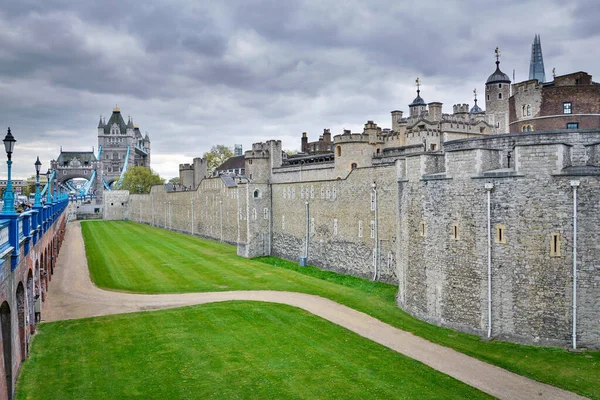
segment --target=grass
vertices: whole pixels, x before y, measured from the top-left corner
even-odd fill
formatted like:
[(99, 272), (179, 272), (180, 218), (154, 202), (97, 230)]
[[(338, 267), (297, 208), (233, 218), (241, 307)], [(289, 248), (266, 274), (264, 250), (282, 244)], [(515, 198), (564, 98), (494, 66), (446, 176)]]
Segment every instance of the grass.
[(398, 308), (394, 300), (397, 287), (309, 267), (299, 267), (294, 263), (271, 257), (249, 260), (237, 256), (235, 247), (225, 244), (129, 222), (90, 221), (82, 224), (91, 276), (97, 285), (108, 289), (147, 293), (270, 289), (302, 292), (322, 296), (373, 316), (391, 325), (519, 374), (596, 399), (600, 399), (600, 351), (571, 353), (563, 349), (526, 346), (502, 342), (484, 342), (478, 337), (431, 325), (412, 317)]
[(32, 356), (24, 363), (19, 381), (17, 399), (167, 399), (379, 399), (383, 398), (470, 399), (491, 398), (484, 393), (415, 361), (302, 310), (285, 305), (254, 302), (232, 302), (211, 304), (147, 313), (128, 314), (42, 324), (32, 346)]

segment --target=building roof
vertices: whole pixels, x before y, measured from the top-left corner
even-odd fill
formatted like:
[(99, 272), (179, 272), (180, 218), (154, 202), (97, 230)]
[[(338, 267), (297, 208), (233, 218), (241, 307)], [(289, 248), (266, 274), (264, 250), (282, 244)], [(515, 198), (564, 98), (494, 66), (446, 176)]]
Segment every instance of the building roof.
[(237, 187), (237, 185), (233, 177), (226, 175), (221, 175), (220, 177), (226, 187), (230, 188), (235, 187)]
[(104, 129), (104, 133), (106, 134), (110, 134), (110, 129), (115, 122), (120, 128), (120, 133), (122, 134), (126, 134), (127, 129), (127, 125), (124, 120), (121, 114), (120, 109), (116, 108), (115, 108), (108, 122), (105, 124)]
[(511, 83), (511, 81), (509, 77), (499, 69), (499, 65), (500, 63), (498, 59), (496, 62), (496, 69), (494, 73), (489, 76), (485, 84), (502, 83)]
[(82, 164), (85, 163), (90, 163), (97, 160), (93, 152), (61, 152), (56, 162), (60, 165), (64, 165), (65, 162), (69, 164), (72, 162), (77, 163), (76, 161), (74, 162), (75, 159)]
[(474, 101), (474, 106), (471, 108), (470, 113), (471, 114), (481, 113), (485, 112), (477, 105), (477, 98), (475, 98)]
[(424, 100), (420, 97), (420, 90), (417, 90), (417, 96), (409, 106), (409, 107), (418, 106), (425, 106), (426, 104)]
[(219, 166), (216, 169), (217, 173), (219, 171), (225, 171), (239, 169), (244, 169), (245, 167), (245, 160), (243, 155), (241, 156), (237, 156), (231, 157), (224, 162)]

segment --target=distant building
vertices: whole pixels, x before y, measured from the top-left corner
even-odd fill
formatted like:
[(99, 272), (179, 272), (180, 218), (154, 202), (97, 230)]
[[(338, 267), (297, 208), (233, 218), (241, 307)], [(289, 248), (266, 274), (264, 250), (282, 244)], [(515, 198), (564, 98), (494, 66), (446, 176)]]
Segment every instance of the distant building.
[(541, 45), (541, 40), (539, 35), (535, 35), (534, 41), (532, 45), (532, 51), (530, 63), (529, 80), (533, 80), (534, 79), (541, 83), (546, 81), (544, 65), (542, 52)]

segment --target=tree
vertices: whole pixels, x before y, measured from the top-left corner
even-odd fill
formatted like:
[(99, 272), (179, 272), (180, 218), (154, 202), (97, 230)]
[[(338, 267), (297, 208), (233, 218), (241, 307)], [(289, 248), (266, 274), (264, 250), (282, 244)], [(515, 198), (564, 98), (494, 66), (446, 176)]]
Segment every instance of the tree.
[(215, 169), (229, 158), (233, 156), (232, 150), (224, 145), (217, 145), (212, 147), (210, 151), (204, 153), (203, 158), (206, 159), (207, 167), (207, 172), (211, 174)]
[(175, 177), (170, 179), (169, 180), (168, 182), (172, 184), (176, 184), (180, 183), (180, 179), (179, 177)]
[(136, 166), (128, 168), (118, 189), (128, 190), (130, 193), (137, 194), (149, 193), (152, 186), (164, 184), (164, 179), (150, 169), (142, 166)]

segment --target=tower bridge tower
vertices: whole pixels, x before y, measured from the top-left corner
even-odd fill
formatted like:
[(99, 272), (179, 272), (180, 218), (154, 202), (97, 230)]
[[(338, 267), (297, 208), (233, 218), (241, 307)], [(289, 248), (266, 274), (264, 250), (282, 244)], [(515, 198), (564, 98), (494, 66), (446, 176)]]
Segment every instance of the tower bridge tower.
[(139, 127), (133, 123), (133, 119), (130, 117), (125, 121), (118, 106), (116, 106), (108, 122), (101, 117), (98, 126), (98, 146), (102, 148), (102, 152), (100, 158), (105, 182), (109, 185), (116, 181), (118, 181), (124, 169), (133, 166), (139, 166), (150, 167), (150, 139), (148, 135), (143, 136), (140, 131)]

